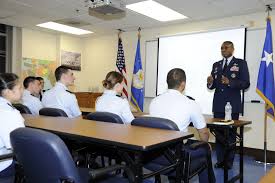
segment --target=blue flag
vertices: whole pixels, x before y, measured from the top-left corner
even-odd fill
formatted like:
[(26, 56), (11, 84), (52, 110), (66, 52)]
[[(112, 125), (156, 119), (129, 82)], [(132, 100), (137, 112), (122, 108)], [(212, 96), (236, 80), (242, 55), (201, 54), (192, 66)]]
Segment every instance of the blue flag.
[(131, 88), (131, 104), (137, 111), (142, 112), (143, 112), (144, 94), (144, 75), (142, 67), (141, 57), (140, 50), (140, 39), (138, 39), (134, 66), (132, 83)]
[(274, 113), (275, 99), (275, 94), (273, 66), (273, 57), (272, 36), (272, 32), (270, 20), (268, 17), (267, 21), (266, 34), (264, 46), (262, 54), (262, 57), (259, 70), (256, 91), (265, 102), (266, 102), (267, 106), (267, 115), (273, 119), (274, 121), (275, 119)]

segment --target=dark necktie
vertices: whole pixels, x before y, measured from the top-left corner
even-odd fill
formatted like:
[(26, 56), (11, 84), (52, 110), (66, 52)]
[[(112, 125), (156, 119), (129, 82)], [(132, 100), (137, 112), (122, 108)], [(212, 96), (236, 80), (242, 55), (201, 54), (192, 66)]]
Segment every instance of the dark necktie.
[(225, 63), (223, 69), (223, 73), (224, 73), (228, 65), (228, 61), (229, 60), (225, 59)]

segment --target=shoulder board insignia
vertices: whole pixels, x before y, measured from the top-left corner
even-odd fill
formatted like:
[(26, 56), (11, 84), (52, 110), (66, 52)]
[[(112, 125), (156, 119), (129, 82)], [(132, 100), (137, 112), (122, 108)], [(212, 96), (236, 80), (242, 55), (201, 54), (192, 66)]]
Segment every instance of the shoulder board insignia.
[(68, 92), (72, 94), (74, 94), (74, 93), (68, 90), (65, 90)]

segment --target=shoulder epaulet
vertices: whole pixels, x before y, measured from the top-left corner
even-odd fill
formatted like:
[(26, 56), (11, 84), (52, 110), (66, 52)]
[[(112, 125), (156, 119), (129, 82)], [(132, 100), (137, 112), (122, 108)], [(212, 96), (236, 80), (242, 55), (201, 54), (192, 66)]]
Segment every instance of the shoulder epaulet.
[(186, 95), (185, 96), (189, 99), (195, 101), (195, 99), (193, 97)]
[(68, 90), (65, 90), (68, 92), (72, 94), (74, 94), (74, 93)]
[(14, 109), (16, 108), (12, 105), (8, 103), (7, 104), (13, 109)]
[(118, 94), (115, 96), (122, 98), (122, 96)]

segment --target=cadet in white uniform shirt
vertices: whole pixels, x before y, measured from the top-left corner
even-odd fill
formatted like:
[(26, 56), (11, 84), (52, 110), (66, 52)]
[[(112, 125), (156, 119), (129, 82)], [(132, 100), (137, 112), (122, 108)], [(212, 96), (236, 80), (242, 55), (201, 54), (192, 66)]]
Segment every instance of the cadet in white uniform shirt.
[(79, 108), (75, 94), (74, 94), (68, 90), (67, 86), (73, 85), (75, 78), (71, 69), (65, 66), (59, 66), (55, 71), (56, 82), (55, 86), (51, 89), (45, 92), (42, 99), (42, 104), (46, 107), (53, 108), (57, 108), (63, 110), (70, 118), (77, 117), (81, 115), (81, 112)]
[[(20, 84), (19, 83), (18, 78), (15, 74), (9, 73), (4, 73), (0, 74), (0, 120), (0, 152), (2, 148), (10, 149), (11, 148), (10, 137), (10, 132), (11, 132), (17, 128), (22, 127), (24, 127), (24, 120), (21, 115), (19, 111), (14, 108), (11, 103), (13, 102), (17, 102), (21, 99), (22, 93), (22, 89)], [(0, 161), (0, 178), (12, 176), (14, 173), (14, 165), (12, 162), (12, 158), (8, 160)]]
[[(168, 90), (164, 93), (160, 95), (153, 99), (150, 105), (149, 110), (150, 116), (164, 118), (168, 119), (176, 123), (180, 131), (187, 131), (187, 128), (192, 121), (194, 126), (198, 131), (201, 140), (207, 142), (209, 138), (209, 132), (206, 127), (206, 123), (204, 118), (198, 105), (192, 100), (182, 94), (185, 88), (186, 81), (186, 77), (185, 73), (182, 69), (176, 68), (169, 71), (167, 78)], [(210, 166), (208, 172), (206, 169), (199, 173), (199, 182), (202, 183), (215, 182), (215, 176), (213, 172), (213, 168)], [(191, 152), (191, 157), (197, 157), (198, 155), (203, 156), (205, 149), (201, 148)], [(211, 181), (208, 181), (208, 177), (210, 177)], [(192, 162), (191, 164), (191, 170), (192, 168)]]
[(44, 107), (43, 106), (41, 102), (38, 97), (35, 96), (39, 95), (40, 89), (40, 84), (39, 80), (36, 79), (36, 77), (30, 76), (26, 78), (25, 78), (23, 82), (24, 87), (25, 89), (23, 93), (22, 102), (24, 105), (28, 107), (33, 115), (39, 115), (39, 110)]
[(134, 118), (134, 117), (130, 109), (130, 107), (127, 99), (124, 99), (120, 96), (122, 92), (123, 88), (122, 81), (123, 81), (123, 77), (120, 73), (113, 71), (112, 71), (107, 74), (105, 79), (102, 83), (105, 90), (102, 96), (97, 99), (96, 104), (96, 111), (113, 113), (119, 115), (124, 123), (131, 123), (131, 122)]

